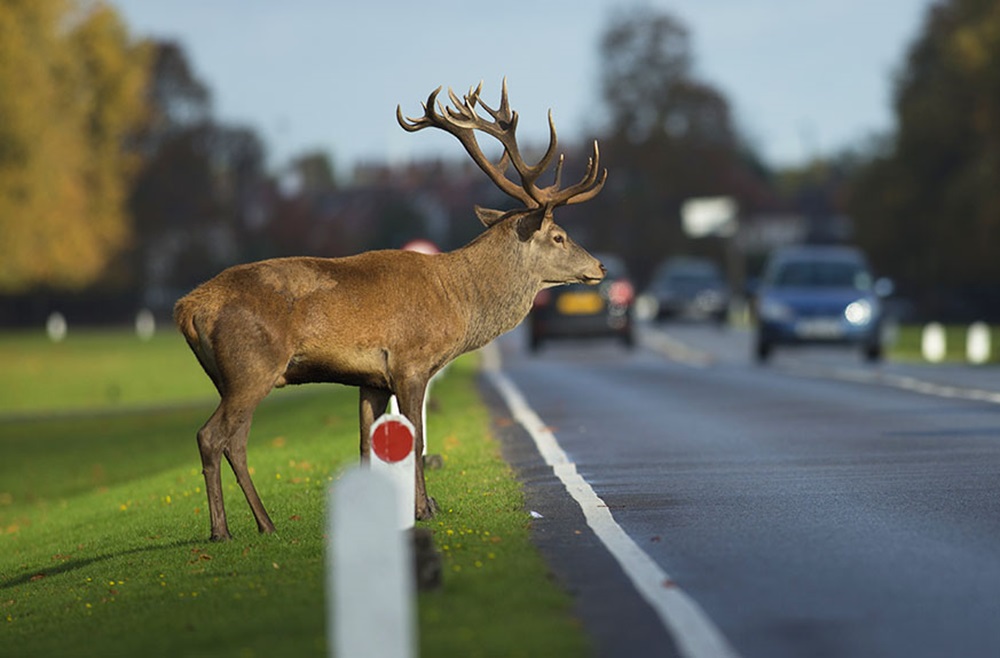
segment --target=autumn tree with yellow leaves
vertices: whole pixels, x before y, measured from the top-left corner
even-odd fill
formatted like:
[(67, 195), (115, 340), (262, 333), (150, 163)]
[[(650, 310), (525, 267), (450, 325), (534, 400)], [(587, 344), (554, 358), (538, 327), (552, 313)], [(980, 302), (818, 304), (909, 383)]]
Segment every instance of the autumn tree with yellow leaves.
[(126, 205), (130, 183), (138, 165), (126, 142), (146, 116), (145, 92), (148, 74), (148, 46), (131, 38), (116, 12), (106, 4), (67, 0), (5, 0), (0, 6), (0, 293), (15, 294), (37, 288), (80, 289), (104, 276), (110, 263), (129, 245), (131, 234)]

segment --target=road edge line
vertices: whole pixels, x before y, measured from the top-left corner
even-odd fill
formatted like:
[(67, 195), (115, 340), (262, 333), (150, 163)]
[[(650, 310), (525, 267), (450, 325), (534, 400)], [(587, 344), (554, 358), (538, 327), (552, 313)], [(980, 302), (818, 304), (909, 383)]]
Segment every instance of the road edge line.
[(531, 437), (544, 460), (582, 511), (589, 527), (619, 564), (639, 594), (652, 608), (676, 643), (678, 651), (686, 658), (739, 658), (722, 634), (693, 599), (686, 594), (655, 561), (638, 546), (615, 521), (607, 506), (576, 469), (554, 435), (531, 408), (515, 384), (501, 372), (499, 350), (495, 345), (483, 351), (483, 371), (510, 410), (514, 419), (523, 426)]

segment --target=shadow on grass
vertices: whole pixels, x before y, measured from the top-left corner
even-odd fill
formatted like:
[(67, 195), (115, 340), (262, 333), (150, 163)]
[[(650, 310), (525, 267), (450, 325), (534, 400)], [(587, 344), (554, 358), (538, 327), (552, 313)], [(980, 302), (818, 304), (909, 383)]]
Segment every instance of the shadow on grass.
[(177, 540), (169, 542), (148, 545), (117, 552), (103, 554), (85, 558), (73, 559), (54, 566), (47, 565), (40, 569), (30, 569), (23, 575), (0, 582), (0, 590), (5, 590), (42, 579), (69, 573), (94, 564), (128, 555), (138, 554), (166, 549), (193, 546), (205, 543), (195, 540)]

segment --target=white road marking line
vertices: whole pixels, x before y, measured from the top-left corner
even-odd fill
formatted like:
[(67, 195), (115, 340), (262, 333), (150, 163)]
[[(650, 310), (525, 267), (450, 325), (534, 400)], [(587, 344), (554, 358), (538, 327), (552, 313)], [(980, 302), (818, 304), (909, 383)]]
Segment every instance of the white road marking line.
[(941, 398), (958, 399), (1000, 404), (1000, 392), (982, 389), (939, 384), (909, 376), (875, 370), (871, 371), (797, 364), (793, 366), (785, 366), (783, 369), (792, 374), (874, 385), (879, 385)]
[[(839, 368), (803, 363), (793, 363), (780, 366), (782, 370), (794, 375), (816, 377), (885, 386), (932, 396), (1000, 404), (1000, 391), (939, 384), (905, 375), (884, 372), (880, 370), (863, 370), (847, 368)], [(659, 352), (674, 361), (698, 368), (707, 368), (715, 362), (713, 355), (674, 338), (659, 330), (644, 331), (642, 338), (644, 346)]]
[(617, 523), (604, 502), (576, 470), (575, 465), (558, 443), (557, 439), (527, 403), (518, 389), (500, 370), (499, 348), (493, 345), (483, 350), (483, 364), (486, 374), (507, 405), (514, 417), (529, 433), (543, 458), (581, 509), (589, 526), (620, 565), (638, 592), (652, 608), (675, 641), (678, 651), (686, 658), (737, 658), (737, 654), (718, 629), (695, 602), (677, 586), (667, 573), (633, 541)]
[(640, 333), (642, 346), (658, 352), (672, 360), (689, 366), (701, 369), (711, 366), (714, 361), (713, 357), (708, 353), (685, 344), (673, 338), (661, 331), (651, 330)]

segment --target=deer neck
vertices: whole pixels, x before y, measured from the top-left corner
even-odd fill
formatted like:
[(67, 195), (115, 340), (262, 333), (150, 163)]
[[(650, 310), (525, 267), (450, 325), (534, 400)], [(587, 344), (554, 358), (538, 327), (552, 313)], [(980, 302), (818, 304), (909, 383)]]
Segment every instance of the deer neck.
[(535, 275), (531, 266), (527, 245), (518, 239), (512, 225), (505, 222), (489, 229), (469, 244), (449, 254), (456, 277), (454, 292), (465, 308), (468, 324), (466, 350), (477, 349), (518, 325), (528, 314), (535, 296), (542, 287), (541, 280)]

